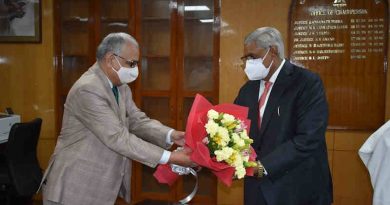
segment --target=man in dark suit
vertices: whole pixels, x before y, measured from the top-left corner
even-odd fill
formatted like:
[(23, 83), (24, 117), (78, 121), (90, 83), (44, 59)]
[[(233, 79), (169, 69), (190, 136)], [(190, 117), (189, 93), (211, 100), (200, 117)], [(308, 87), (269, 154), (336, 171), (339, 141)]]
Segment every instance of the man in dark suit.
[(284, 45), (279, 31), (274, 28), (264, 27), (256, 30), (247, 36), (244, 43), (244, 54), (243, 59), (245, 67), (245, 72), (249, 80), (240, 90), (235, 102), (236, 104), (249, 107), (249, 117), (251, 121), (250, 137), (254, 140), (253, 146), (258, 156), (257, 177), (245, 177), (244, 188), (244, 197), (245, 205), (329, 205), (333, 202), (332, 181), (328, 164), (325, 133), (327, 127), (328, 111), (325, 93), (321, 79), (317, 74), (292, 64), (284, 58)]

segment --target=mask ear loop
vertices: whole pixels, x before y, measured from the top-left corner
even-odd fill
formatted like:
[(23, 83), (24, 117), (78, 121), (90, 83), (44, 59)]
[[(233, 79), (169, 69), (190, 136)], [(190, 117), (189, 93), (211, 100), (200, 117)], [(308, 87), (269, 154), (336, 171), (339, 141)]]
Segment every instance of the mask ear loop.
[(111, 65), (111, 68), (117, 73), (121, 68), (122, 67), (120, 63), (116, 57), (117, 56), (113, 55), (115, 59), (118, 63), (120, 66), (121, 67), (117, 70), (112, 66), (114, 65)]
[[(264, 60), (268, 54), (272, 47), (270, 45), (269, 48), (266, 53), (262, 59), (263, 63), (264, 61)], [(272, 65), (274, 61), (272, 60), (270, 64), (267, 69), (271, 69), (270, 68)]]
[(120, 63), (116, 56), (114, 54), (114, 57), (120, 66), (121, 67), (123, 67)]
[(262, 59), (264, 62), (264, 60), (268, 54), (270, 50), (270, 48), (269, 48), (266, 53)]

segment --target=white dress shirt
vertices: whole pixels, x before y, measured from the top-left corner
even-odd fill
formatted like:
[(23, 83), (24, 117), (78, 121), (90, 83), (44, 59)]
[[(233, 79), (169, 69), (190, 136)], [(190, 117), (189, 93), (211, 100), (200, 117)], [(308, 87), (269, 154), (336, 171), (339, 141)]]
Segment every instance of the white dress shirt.
[(359, 155), (361, 159), (367, 168), (369, 172), (372, 186), (374, 190), (373, 199), (373, 205), (386, 205), (390, 204), (390, 121), (388, 121), (368, 138), (359, 151)]
[[(263, 118), (263, 116), (268, 100), (270, 94), (272, 90), (274, 84), (285, 62), (285, 60), (284, 58), (280, 65), (275, 72), (268, 81), (272, 83), (269, 91), (267, 94), (266, 99), (263, 106), (259, 110), (261, 118)], [(265, 87), (265, 81), (263, 80), (262, 79), (260, 83), (259, 94), (258, 98), (260, 101), (260, 98), (264, 91)], [(264, 174), (267, 175), (269, 174), (267, 172), (264, 166)]]
[[(262, 119), (265, 109), (265, 108), (267, 104), (269, 96), (272, 90), (274, 84), (285, 62), (285, 60), (284, 58), (280, 65), (275, 72), (268, 81), (272, 83), (272, 84), (268, 93), (265, 100), (264, 104), (260, 110), (260, 115)], [(263, 80), (262, 79), (260, 83), (259, 94), (258, 98), (259, 100), (264, 91), (265, 87), (265, 81)]]

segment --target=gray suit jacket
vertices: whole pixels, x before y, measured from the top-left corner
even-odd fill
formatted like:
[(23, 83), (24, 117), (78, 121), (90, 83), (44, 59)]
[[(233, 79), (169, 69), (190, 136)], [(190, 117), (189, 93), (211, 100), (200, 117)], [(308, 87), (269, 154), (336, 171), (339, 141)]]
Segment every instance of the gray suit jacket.
[(84, 73), (71, 89), (65, 102), (62, 128), (56, 147), (42, 181), (44, 182), (43, 193), (45, 199), (68, 205), (105, 205), (114, 204), (119, 193), (128, 203), (130, 199), (130, 188), (131, 160), (135, 160), (151, 167), (155, 167), (158, 163), (164, 150), (169, 147), (165, 140), (166, 135), (171, 128), (165, 126), (157, 121), (149, 119), (146, 115), (137, 108), (133, 100), (130, 88), (126, 85), (119, 86), (119, 106), (116, 101), (107, 78), (96, 62), (88, 71)]

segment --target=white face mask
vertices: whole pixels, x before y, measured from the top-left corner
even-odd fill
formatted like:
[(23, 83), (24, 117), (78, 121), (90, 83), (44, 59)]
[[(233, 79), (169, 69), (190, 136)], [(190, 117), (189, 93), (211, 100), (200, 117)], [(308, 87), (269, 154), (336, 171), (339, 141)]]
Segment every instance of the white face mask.
[(273, 60), (267, 69), (263, 63), (263, 61), (267, 55), (269, 51), (269, 48), (268, 50), (264, 57), (263, 58), (253, 59), (248, 59), (246, 62), (245, 68), (244, 70), (249, 80), (261, 80), (265, 78), (268, 74), (273, 63)]
[(120, 65), (120, 68), (117, 72), (112, 66), (112, 68), (117, 74), (122, 84), (126, 84), (132, 82), (137, 79), (139, 73), (138, 68), (138, 66), (136, 66), (132, 68), (123, 67), (120, 63), (116, 57), (117, 56), (114, 56), (119, 65)]

